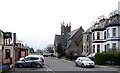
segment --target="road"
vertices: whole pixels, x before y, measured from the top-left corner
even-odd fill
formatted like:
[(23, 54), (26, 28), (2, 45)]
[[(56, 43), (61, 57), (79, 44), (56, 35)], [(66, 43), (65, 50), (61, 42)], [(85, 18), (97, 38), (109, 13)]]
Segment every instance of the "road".
[(70, 73), (89, 73), (87, 72), (92, 73), (119, 73), (118, 70), (119, 69), (115, 67), (101, 66), (95, 66), (95, 68), (86, 68), (76, 67), (74, 63), (75, 62), (64, 60), (65, 59), (60, 59), (48, 57), (45, 58), (45, 62), (46, 62), (44, 67), (43, 68), (39, 68), (32, 70), (29, 69), (31, 68), (15, 68), (15, 72), (13, 73), (41, 73), (39, 72), (44, 73), (65, 73), (63, 72), (67, 73), (65, 72)]

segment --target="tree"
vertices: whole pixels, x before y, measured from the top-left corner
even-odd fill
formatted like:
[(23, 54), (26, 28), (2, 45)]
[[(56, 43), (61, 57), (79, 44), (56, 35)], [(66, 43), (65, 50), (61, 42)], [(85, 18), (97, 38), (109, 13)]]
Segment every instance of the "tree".
[(60, 44), (58, 44), (56, 51), (58, 54), (58, 58), (59, 58), (63, 55), (61, 55), (63, 51), (62, 45)]
[(50, 44), (50, 45), (47, 46), (46, 51), (50, 53), (54, 53), (53, 47), (54, 46)]

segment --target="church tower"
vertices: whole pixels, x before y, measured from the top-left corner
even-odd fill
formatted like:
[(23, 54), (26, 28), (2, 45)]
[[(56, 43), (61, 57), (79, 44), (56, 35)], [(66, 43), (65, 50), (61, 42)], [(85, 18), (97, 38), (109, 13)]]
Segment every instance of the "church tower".
[(71, 21), (68, 26), (68, 22), (66, 27), (64, 24), (64, 20), (62, 24), (61, 22), (61, 35), (65, 35), (69, 33), (70, 31), (71, 33)]

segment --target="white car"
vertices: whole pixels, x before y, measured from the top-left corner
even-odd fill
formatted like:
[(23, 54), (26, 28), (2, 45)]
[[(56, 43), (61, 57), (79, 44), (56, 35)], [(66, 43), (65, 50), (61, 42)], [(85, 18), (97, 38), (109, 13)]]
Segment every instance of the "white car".
[(83, 57), (78, 57), (75, 62), (76, 67), (77, 66), (86, 67), (94, 67), (95, 66), (95, 62), (90, 59), (91, 58)]

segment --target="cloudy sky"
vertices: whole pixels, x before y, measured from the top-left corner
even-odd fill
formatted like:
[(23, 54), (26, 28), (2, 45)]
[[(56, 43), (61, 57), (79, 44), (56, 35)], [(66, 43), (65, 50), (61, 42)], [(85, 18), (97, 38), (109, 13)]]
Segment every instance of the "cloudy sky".
[(97, 17), (102, 15), (106, 15), (106, 16), (111, 12), (118, 9), (118, 4), (119, 0), (0, 0), (0, 29), (4, 31), (5, 32), (10, 32), (17, 33), (17, 36), (18, 40), (24, 41), (22, 43), (26, 44), (31, 47), (32, 47), (36, 50), (37, 49), (41, 49), (45, 48), (48, 44), (53, 44), (54, 42), (55, 33), (56, 34), (60, 34), (61, 25), (62, 24), (60, 23), (64, 21), (66, 25), (67, 23), (71, 22), (71, 24), (72, 30), (73, 30), (82, 26), (84, 30), (85, 30), (90, 27), (92, 22), (94, 22), (97, 18)]

